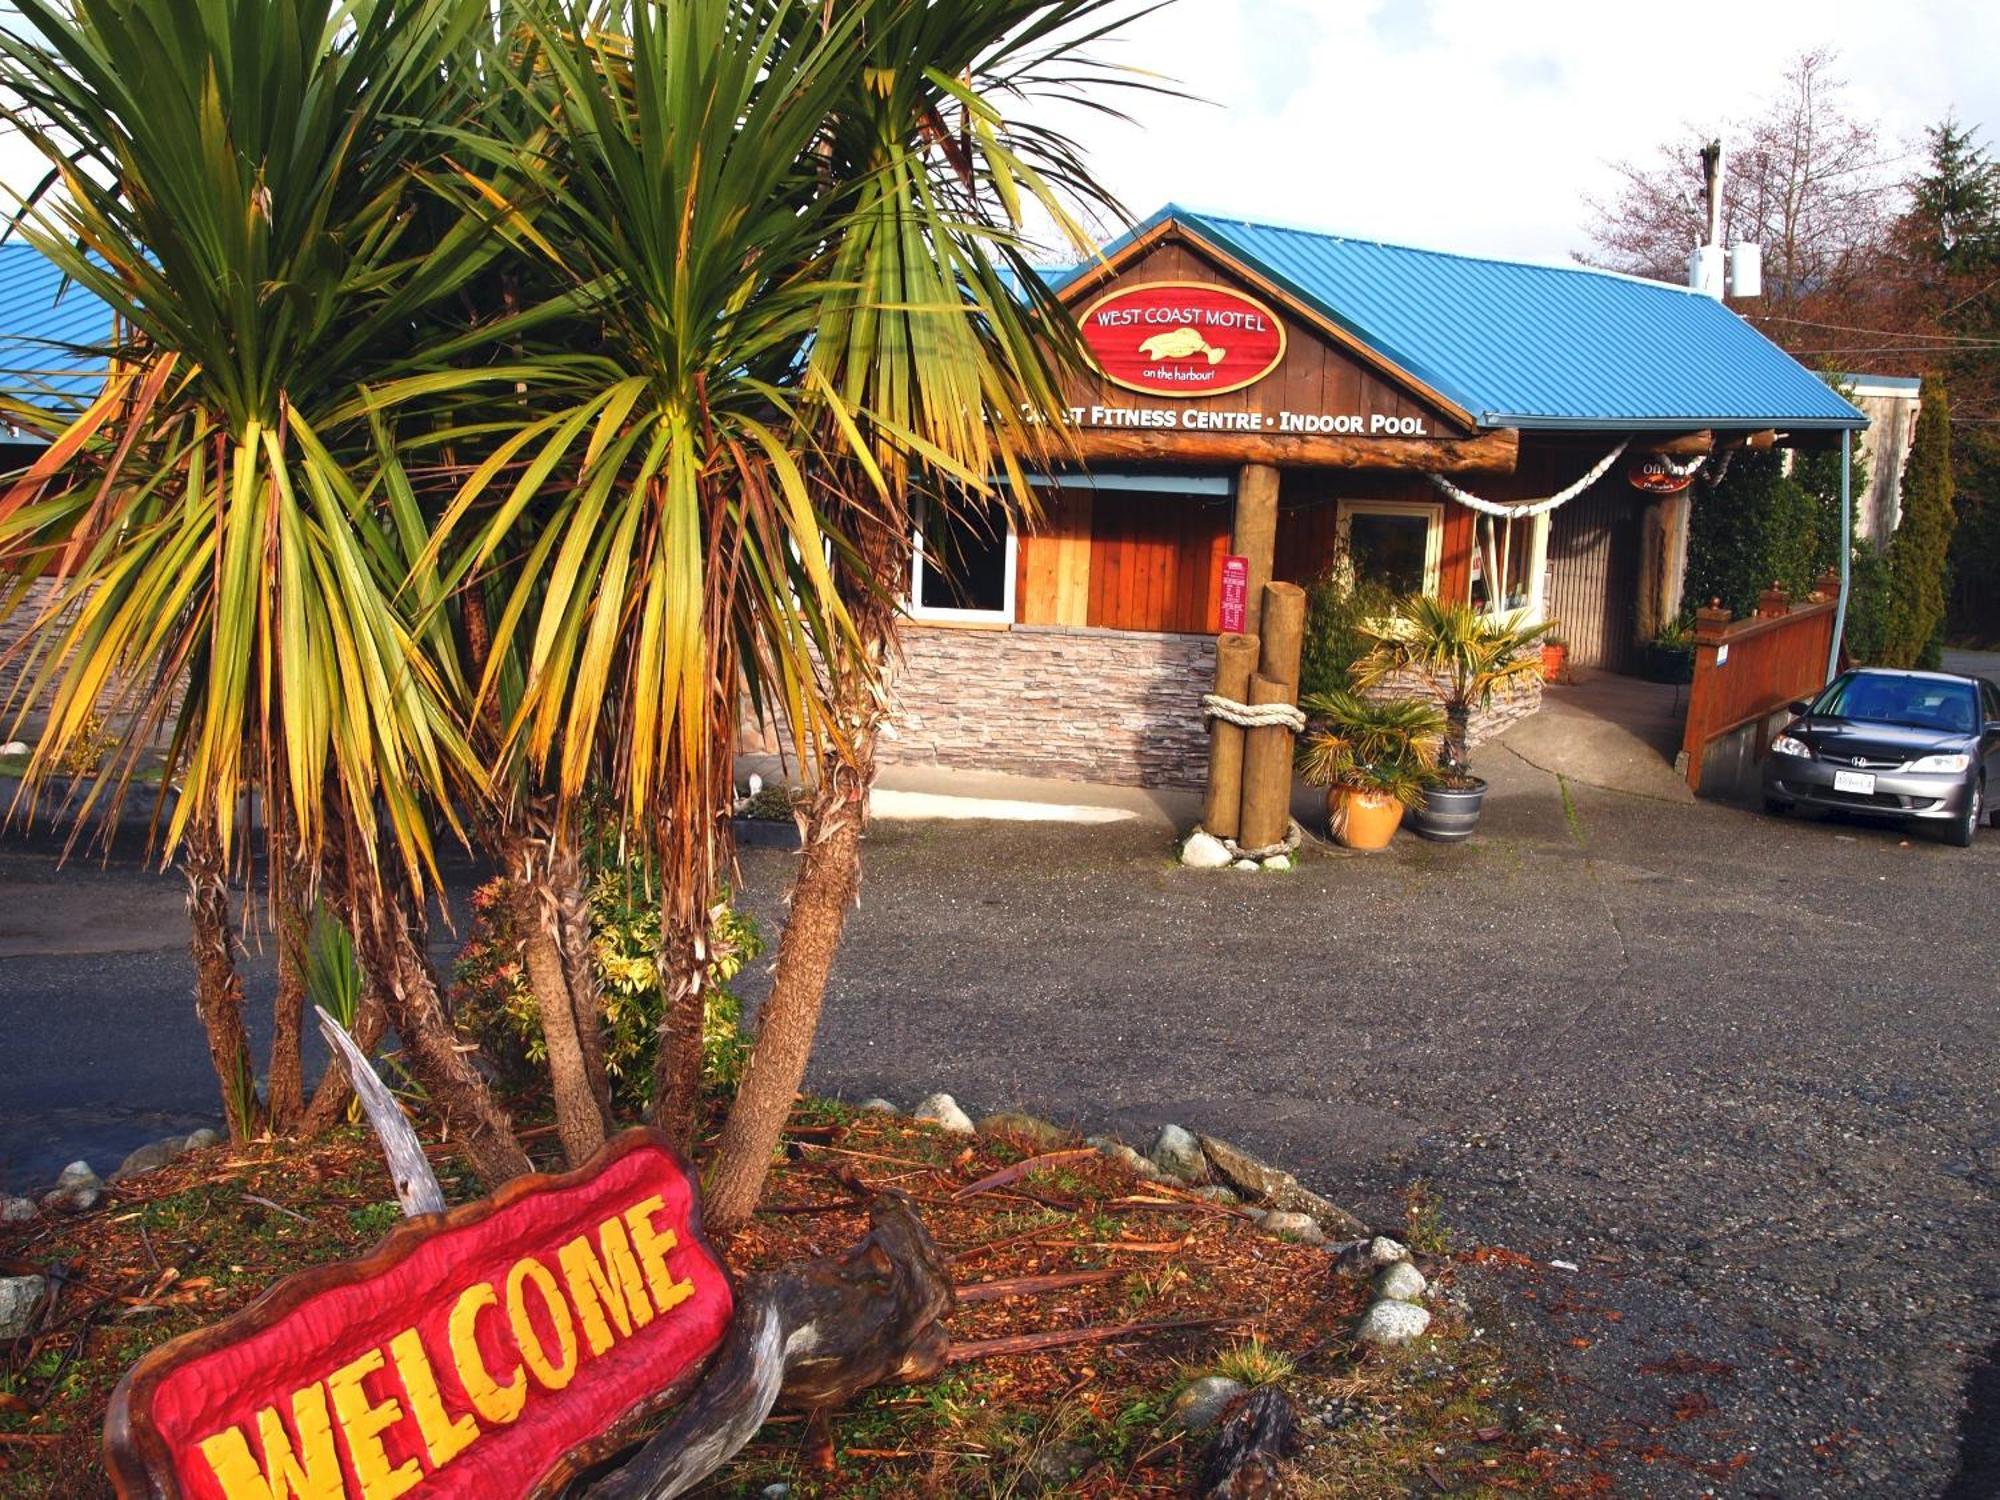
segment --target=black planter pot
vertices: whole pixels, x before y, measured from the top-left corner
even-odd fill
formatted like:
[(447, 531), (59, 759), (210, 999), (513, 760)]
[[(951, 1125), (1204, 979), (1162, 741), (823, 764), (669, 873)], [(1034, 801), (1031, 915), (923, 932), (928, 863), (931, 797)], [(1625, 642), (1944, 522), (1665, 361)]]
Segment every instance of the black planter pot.
[(1408, 814), (1408, 826), (1421, 837), (1435, 841), (1458, 842), (1470, 837), (1478, 821), (1488, 785), (1483, 779), (1473, 778), (1475, 785), (1461, 789), (1436, 787), (1426, 790), (1423, 801)]
[(766, 847), (795, 850), (802, 847), (802, 837), (798, 824), (789, 818), (784, 820), (737, 817), (732, 820), (736, 845), (740, 847)]

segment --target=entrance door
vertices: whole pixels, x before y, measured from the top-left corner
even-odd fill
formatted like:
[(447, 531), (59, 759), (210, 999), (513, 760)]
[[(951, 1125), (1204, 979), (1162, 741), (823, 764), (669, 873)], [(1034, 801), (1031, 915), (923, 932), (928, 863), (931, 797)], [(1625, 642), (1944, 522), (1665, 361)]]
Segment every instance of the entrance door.
[(1553, 511), (1548, 546), (1549, 580), (1547, 611), (1569, 644), (1569, 659), (1573, 664), (1617, 672), (1634, 672), (1637, 664), (1637, 619), (1642, 503), (1620, 474)]

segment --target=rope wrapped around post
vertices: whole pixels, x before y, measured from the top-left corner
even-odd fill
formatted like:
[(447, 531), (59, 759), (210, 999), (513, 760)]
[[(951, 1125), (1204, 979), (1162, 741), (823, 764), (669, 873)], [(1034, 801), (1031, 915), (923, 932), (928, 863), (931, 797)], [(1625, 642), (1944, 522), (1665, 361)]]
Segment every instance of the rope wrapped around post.
[(1208, 693), (1200, 700), (1203, 720), (1218, 718), (1245, 728), (1284, 727), (1296, 734), (1304, 731), (1307, 723), (1305, 715), (1295, 704), (1279, 703), (1251, 705), (1217, 693)]
[[(1297, 820), (1288, 818), (1285, 836), (1276, 843), (1252, 848), (1242, 848), (1234, 838), (1221, 838), (1217, 840), (1233, 858), (1260, 861), (1280, 855), (1293, 856), (1302, 846), (1305, 836), (1304, 830)], [(1208, 833), (1201, 824), (1196, 824), (1190, 835)]]

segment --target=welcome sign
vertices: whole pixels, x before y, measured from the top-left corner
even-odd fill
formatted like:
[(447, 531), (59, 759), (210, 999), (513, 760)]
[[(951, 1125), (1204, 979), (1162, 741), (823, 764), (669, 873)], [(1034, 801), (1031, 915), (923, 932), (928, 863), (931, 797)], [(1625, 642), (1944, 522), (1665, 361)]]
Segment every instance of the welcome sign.
[(106, 1426), (106, 1463), (121, 1496), (230, 1500), (391, 1500), (406, 1496), (491, 1500), (549, 1492), (583, 1464), (615, 1447), (629, 1425), (677, 1400), (726, 1331), (734, 1306), (727, 1275), (701, 1236), (696, 1190), (678, 1157), (655, 1131), (624, 1132), (580, 1171), (520, 1179), (492, 1197), (397, 1228), (367, 1257), (291, 1276), (234, 1318), (161, 1346), (133, 1367), (114, 1395)]
[(1093, 302), (1077, 317), (1083, 339), (1104, 376), (1116, 385), (1148, 394), (1183, 398), (1212, 395), (1242, 389), (1269, 375), (1283, 359), (1287, 335), (1277, 316), (1260, 302), (1215, 283), (1152, 282), (1118, 288)]

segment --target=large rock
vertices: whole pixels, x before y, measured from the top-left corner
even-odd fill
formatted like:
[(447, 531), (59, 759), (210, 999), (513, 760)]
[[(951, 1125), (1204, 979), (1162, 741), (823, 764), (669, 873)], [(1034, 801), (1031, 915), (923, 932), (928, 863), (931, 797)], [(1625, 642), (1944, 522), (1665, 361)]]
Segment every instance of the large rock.
[(1172, 1123), (1161, 1126), (1149, 1153), (1151, 1160), (1161, 1171), (1190, 1183), (1204, 1182), (1208, 1176), (1205, 1158), (1196, 1137), (1182, 1127)]
[(0, 1195), (0, 1224), (5, 1224), (25, 1222), (35, 1217), (37, 1210), (34, 1200), (24, 1197)]
[(41, 1197), (42, 1209), (62, 1213), (82, 1213), (94, 1208), (103, 1196), (104, 1184), (86, 1162), (79, 1160), (68, 1164), (59, 1175), (55, 1186)]
[(1214, 1176), (1238, 1192), (1246, 1201), (1277, 1209), (1309, 1215), (1326, 1233), (1353, 1236), (1366, 1234), (1367, 1226), (1358, 1218), (1336, 1204), (1302, 1187), (1290, 1173), (1271, 1167), (1230, 1144), (1203, 1134), (1198, 1143)]
[(1264, 1212), (1258, 1220), (1260, 1227), (1267, 1233), (1313, 1245), (1325, 1244), (1325, 1235), (1318, 1222), (1311, 1215), (1287, 1210), (1273, 1209)]
[(1184, 866), (1202, 869), (1216, 869), (1232, 864), (1233, 857), (1220, 840), (1204, 832), (1196, 832), (1189, 837), (1182, 847), (1180, 861)]
[(1085, 1145), (1097, 1150), (1103, 1155), (1125, 1166), (1140, 1178), (1147, 1180), (1163, 1180), (1167, 1176), (1151, 1161), (1127, 1143), (1106, 1136), (1091, 1136), (1084, 1141)]
[(937, 1092), (928, 1096), (919, 1103), (913, 1112), (913, 1118), (919, 1122), (932, 1124), (948, 1132), (968, 1136), (976, 1134), (974, 1123), (949, 1093)]
[(82, 1188), (101, 1188), (102, 1182), (86, 1161), (79, 1159), (64, 1167), (58, 1177), (54, 1187), (58, 1191), (70, 1191)]
[(184, 1145), (187, 1151), (206, 1149), (220, 1144), (223, 1138), (218, 1131), (205, 1127), (191, 1133), (185, 1138)]
[(1061, 1127), (1033, 1115), (1016, 1111), (1004, 1111), (986, 1116), (977, 1122), (976, 1129), (979, 1136), (1006, 1138), (1044, 1151), (1059, 1149), (1072, 1143), (1075, 1135)]
[(1193, 1381), (1175, 1397), (1170, 1407), (1169, 1417), (1187, 1432), (1198, 1432), (1213, 1426), (1232, 1403), (1245, 1394), (1248, 1388), (1240, 1382), (1223, 1376), (1211, 1375)]
[(1386, 1299), (1371, 1304), (1358, 1329), (1358, 1337), (1366, 1342), (1383, 1346), (1393, 1346), (1406, 1343), (1422, 1335), (1430, 1324), (1431, 1314), (1420, 1306), (1408, 1302)]
[(47, 1289), (47, 1280), (39, 1275), (0, 1277), (0, 1344), (26, 1336), (33, 1328), (36, 1310)]
[(185, 1137), (173, 1136), (138, 1148), (129, 1154), (112, 1174), (110, 1181), (115, 1183), (159, 1168), (171, 1162), (185, 1151)]
[(1397, 1261), (1378, 1272), (1371, 1283), (1377, 1297), (1406, 1302), (1416, 1302), (1422, 1297), (1428, 1286), (1426, 1278), (1409, 1261)]

